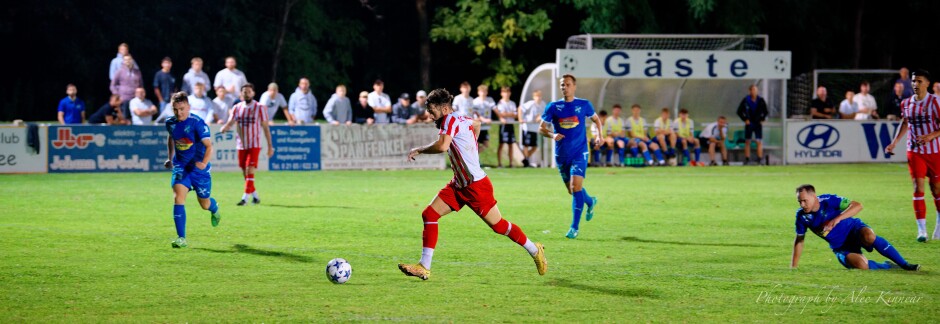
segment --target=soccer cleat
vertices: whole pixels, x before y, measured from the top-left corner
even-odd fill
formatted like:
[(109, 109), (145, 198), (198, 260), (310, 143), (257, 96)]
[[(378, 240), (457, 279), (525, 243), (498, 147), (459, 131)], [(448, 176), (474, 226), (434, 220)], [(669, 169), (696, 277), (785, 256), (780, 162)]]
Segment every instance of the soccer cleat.
[(398, 266), (401, 271), (408, 276), (414, 276), (419, 278), (423, 280), (428, 280), (430, 276), (431, 272), (430, 270), (425, 268), (422, 264), (418, 263), (413, 265), (409, 264), (401, 264), (401, 262)]
[(936, 227), (934, 233), (933, 231), (932, 239), (935, 240), (940, 240), (940, 227)]
[(573, 228), (570, 228), (566, 235), (564, 236), (570, 239), (575, 239), (578, 235), (578, 230)]
[(259, 198), (253, 198), (252, 200), (252, 204), (255, 205), (261, 204), (259, 203), (261, 202)]
[(221, 215), (219, 211), (215, 211), (217, 212), (211, 214), (211, 223), (212, 227), (217, 227), (219, 224), (221, 217)]
[(247, 201), (243, 199), (241, 200), (237, 203), (237, 206), (245, 206), (247, 202), (245, 202)]
[(535, 256), (533, 256), (534, 261), (536, 265), (539, 275), (544, 275), (547, 271), (547, 261), (544, 254), (544, 248), (542, 243), (534, 243), (538, 251)]
[(908, 264), (906, 265), (901, 265), (900, 267), (905, 270), (910, 271), (919, 271), (921, 268), (922, 267), (918, 264)]
[(180, 248), (187, 247), (188, 245), (185, 238), (183, 237), (178, 237), (176, 240), (171, 243), (171, 246), (174, 248)]
[(592, 204), (588, 206), (588, 208), (586, 214), (586, 221), (590, 221), (593, 218), (594, 214), (594, 209), (596, 206), (598, 201), (596, 196), (588, 198), (592, 200)]
[(927, 240), (927, 235), (926, 231), (918, 231), (917, 241), (920, 242), (926, 242)]
[(717, 162), (713, 160), (713, 161), (710, 162), (709, 166), (717, 166), (718, 164)]

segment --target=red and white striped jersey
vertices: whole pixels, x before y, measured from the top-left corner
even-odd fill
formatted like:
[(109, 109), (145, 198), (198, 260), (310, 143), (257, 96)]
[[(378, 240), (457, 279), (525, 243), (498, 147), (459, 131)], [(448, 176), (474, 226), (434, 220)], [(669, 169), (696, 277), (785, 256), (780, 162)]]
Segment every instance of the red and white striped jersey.
[(922, 154), (933, 154), (940, 153), (940, 138), (931, 141), (920, 145), (915, 145), (915, 139), (920, 136), (926, 135), (940, 129), (940, 124), (937, 119), (940, 118), (940, 98), (933, 94), (928, 93), (922, 100), (918, 101), (915, 100), (916, 95), (902, 101), (901, 110), (901, 116), (907, 120), (909, 132), (908, 134), (907, 151)]
[(464, 188), (468, 186), (472, 183), (480, 180), (486, 177), (485, 172), (481, 169), (479, 159), (477, 139), (474, 133), (472, 118), (462, 116), (456, 112), (454, 112), (444, 117), (439, 134), (452, 136), (452, 140), (448, 152), (451, 166), (455, 176), (452, 182), (459, 188)]
[(269, 120), (266, 107), (256, 101), (252, 101), (249, 105), (242, 101), (234, 106), (232, 112), (232, 117), (238, 125), (237, 130), (236, 149), (243, 150), (253, 148), (261, 148), (261, 143), (262, 129), (261, 125)]

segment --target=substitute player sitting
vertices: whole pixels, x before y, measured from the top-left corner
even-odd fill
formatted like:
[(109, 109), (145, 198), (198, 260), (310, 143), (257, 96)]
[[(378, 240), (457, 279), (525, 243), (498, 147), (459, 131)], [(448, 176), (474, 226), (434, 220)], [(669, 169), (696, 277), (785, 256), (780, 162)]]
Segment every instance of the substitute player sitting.
[(653, 151), (655, 155), (659, 165), (665, 165), (665, 161), (660, 149), (659, 145), (651, 141), (647, 134), (647, 124), (645, 118), (641, 117), (642, 108), (638, 104), (634, 104), (631, 108), (632, 115), (627, 121), (628, 130), (627, 131), (631, 139), (631, 148), (638, 147), (643, 151), (644, 158), (650, 166), (654, 165), (653, 159), (650, 157), (649, 150)]
[(655, 141), (659, 146), (667, 151), (666, 156), (669, 158), (675, 157), (675, 150), (677, 139), (676, 135), (672, 128), (672, 121), (670, 118), (670, 113), (668, 108), (663, 108), (661, 112), (661, 116), (654, 121), (654, 126), (653, 130), (655, 137)]
[[(604, 119), (604, 123), (606, 128), (606, 132), (607, 136), (605, 140), (608, 148), (612, 148), (616, 147), (620, 163), (618, 165), (624, 161), (625, 157), (625, 149), (629, 140), (627, 138), (624, 129), (624, 121), (621, 116), (622, 108), (620, 104), (613, 104), (610, 116)], [(607, 164), (611, 161), (612, 150), (607, 150)]]
[[(694, 121), (688, 117), (689, 113), (687, 109), (683, 108), (679, 112), (679, 117), (674, 121), (672, 125), (674, 133), (677, 135), (678, 142), (682, 147), (684, 156), (689, 159), (691, 166), (695, 166), (700, 159), (701, 150), (700, 145), (700, 141), (694, 135)], [(694, 148), (694, 157), (690, 155), (689, 147)]]
[(487, 223), (495, 233), (506, 236), (524, 248), (534, 260), (539, 274), (544, 275), (547, 270), (547, 265), (542, 244), (530, 241), (520, 227), (503, 219), (493, 195), (492, 183), (480, 167), (477, 141), (480, 131), (481, 122), (454, 112), (452, 105), (453, 97), (444, 89), (436, 89), (429, 94), (427, 109), (440, 129), (438, 140), (425, 146), (411, 149), (407, 158), (412, 161), (418, 154), (430, 154), (447, 153), (454, 173), (453, 179), (441, 190), (422, 214), (424, 224), (422, 256), (418, 264), (399, 264), (399, 269), (408, 276), (415, 276), (425, 280), (429, 279), (432, 259), (438, 236), (438, 220), (452, 211), (459, 211), (463, 206), (467, 206)]
[(892, 261), (896, 265), (905, 270), (916, 271), (920, 269), (919, 264), (909, 264), (887, 240), (875, 234), (871, 228), (859, 219), (854, 217), (862, 210), (862, 204), (839, 196), (831, 194), (816, 195), (814, 186), (807, 184), (797, 187), (796, 192), (797, 199), (800, 206), (796, 213), (796, 237), (794, 243), (791, 264), (791, 268), (796, 268), (800, 259), (804, 245), (804, 240), (807, 229), (828, 242), (840, 263), (847, 268), (879, 270), (888, 269), (895, 267), (889, 262), (879, 263), (868, 259), (861, 253), (863, 248), (869, 252), (875, 250)]
[(187, 247), (185, 231), (186, 221), (185, 200), (189, 191), (195, 189), (200, 206), (211, 213), (211, 223), (213, 227), (218, 226), (221, 216), (215, 199), (211, 198), (211, 191), (210, 160), (213, 152), (211, 135), (208, 127), (202, 119), (195, 115), (190, 115), (190, 108), (187, 92), (176, 92), (171, 99), (171, 103), (174, 116), (168, 118), (165, 123), (168, 134), (167, 141), (168, 159), (165, 163), (165, 168), (172, 168), (171, 186), (174, 192), (174, 203), (173, 216), (178, 238), (170, 245), (174, 248)]

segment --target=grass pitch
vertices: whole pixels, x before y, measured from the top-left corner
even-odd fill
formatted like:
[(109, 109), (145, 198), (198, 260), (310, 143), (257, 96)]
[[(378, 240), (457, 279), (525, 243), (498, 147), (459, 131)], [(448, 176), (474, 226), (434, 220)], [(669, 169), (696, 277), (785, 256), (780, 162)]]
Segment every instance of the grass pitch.
[[(511, 322), (760, 321), (869, 320), (899, 322), (932, 322), (940, 316), (940, 242), (916, 243), (908, 177), (905, 165), (880, 165), (613, 169), (589, 168), (585, 187), (600, 199), (595, 220), (584, 223), (577, 241), (563, 238), (570, 222), (570, 199), (554, 169), (488, 169), (503, 216), (522, 227), (531, 240), (544, 242), (550, 271), (540, 278), (529, 255), (507, 238), (495, 234), (468, 209), (443, 217), (430, 281), (402, 276), (395, 264), (418, 261), (421, 248), (421, 211), (452, 175), (447, 171), (341, 172), (263, 172), (256, 175), (262, 206), (235, 207), (244, 183), (238, 173), (214, 173), (213, 194), (222, 206), (222, 226), (210, 228), (208, 212), (200, 210), (193, 193), (187, 201), (189, 249), (170, 249), (174, 233), (169, 174), (61, 174), (0, 176), (0, 319), (4, 322), (262, 322), (391, 320), (445, 322), (507, 321)], [(911, 261), (925, 265), (922, 272), (885, 271), (879, 272), (849, 271), (840, 266), (824, 241), (809, 234), (799, 270), (788, 269), (794, 232), (795, 186), (809, 181), (822, 193), (838, 193), (864, 204), (860, 217)], [(354, 266), (351, 280), (345, 285), (332, 285), (323, 274), (328, 259), (344, 257)], [(933, 206), (929, 206), (928, 228), (934, 225)], [(878, 253), (867, 256), (883, 262)]]

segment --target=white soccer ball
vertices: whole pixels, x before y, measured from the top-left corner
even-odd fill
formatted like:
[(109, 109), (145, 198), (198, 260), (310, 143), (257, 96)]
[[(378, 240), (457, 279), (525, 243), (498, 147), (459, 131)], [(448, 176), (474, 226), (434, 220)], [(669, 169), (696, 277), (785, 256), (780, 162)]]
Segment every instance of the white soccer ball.
[(329, 261), (326, 268), (326, 275), (329, 280), (335, 284), (342, 284), (348, 281), (351, 275), (352, 270), (349, 262), (342, 258), (336, 258)]

